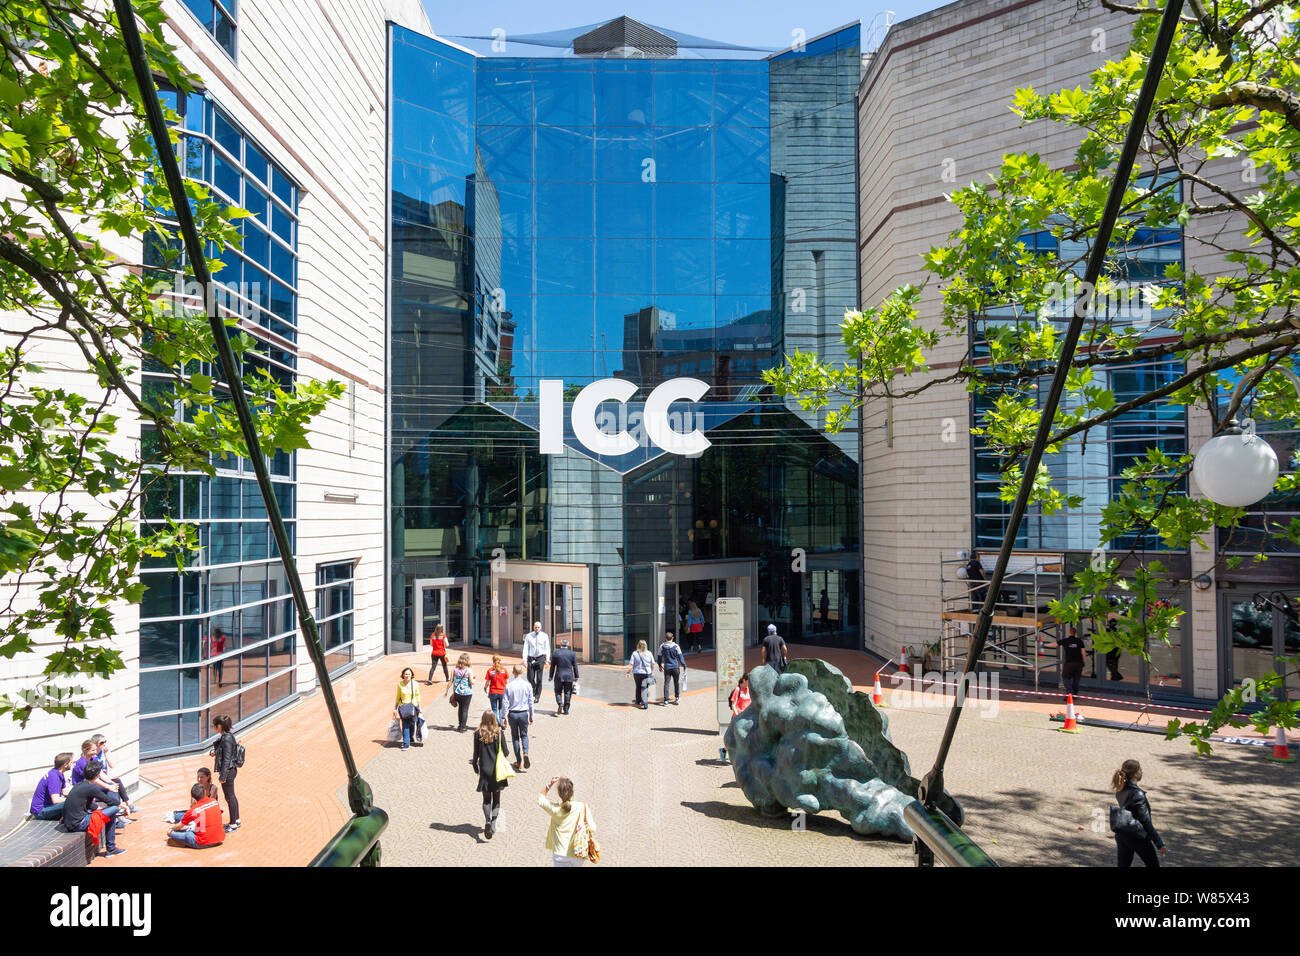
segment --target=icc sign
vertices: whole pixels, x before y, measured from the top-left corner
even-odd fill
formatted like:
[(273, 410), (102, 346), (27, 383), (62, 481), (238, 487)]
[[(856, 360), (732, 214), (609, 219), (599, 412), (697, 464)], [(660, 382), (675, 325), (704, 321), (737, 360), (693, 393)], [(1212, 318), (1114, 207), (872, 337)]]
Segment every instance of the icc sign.
[[(596, 454), (613, 457), (629, 454), (641, 445), (624, 426), (611, 433), (601, 429), (597, 423), (597, 411), (604, 401), (627, 403), (637, 391), (637, 385), (625, 379), (601, 379), (583, 388), (573, 400), (571, 418), (574, 433), (581, 444)], [(652, 444), (669, 453), (685, 455), (699, 455), (712, 444), (699, 429), (682, 432), (672, 427), (669, 409), (674, 402), (700, 400), (710, 387), (705, 382), (692, 378), (676, 378), (664, 382), (652, 390), (645, 403), (641, 418), (645, 437)], [(542, 379), (539, 384), (540, 407), (539, 446), (541, 454), (561, 454), (564, 450), (564, 385), (561, 379)]]

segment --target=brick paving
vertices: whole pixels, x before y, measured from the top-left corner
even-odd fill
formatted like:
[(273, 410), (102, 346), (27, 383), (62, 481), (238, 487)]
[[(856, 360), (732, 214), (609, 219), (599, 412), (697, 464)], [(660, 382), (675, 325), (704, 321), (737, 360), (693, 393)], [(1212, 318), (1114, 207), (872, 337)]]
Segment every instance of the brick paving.
[[(439, 697), (446, 684), (421, 687), (430, 728), (424, 747), (404, 752), (385, 743), (397, 673), (409, 661), (423, 678), (423, 653), (387, 658), (355, 671), (339, 688), (345, 723), (364, 775), (392, 820), (383, 840), (385, 865), (547, 865), (545, 815), (536, 805), (537, 791), (555, 773), (574, 778), (578, 799), (590, 800), (607, 865), (909, 865), (912, 851), (896, 841), (856, 836), (836, 812), (809, 818), (806, 832), (793, 831), (788, 820), (762, 818), (745, 800), (728, 766), (719, 761), (712, 688), (693, 681), (680, 706), (631, 708), (631, 683), (618, 667), (586, 665), (604, 701), (579, 697), (567, 717), (553, 715), (553, 698), (546, 687), (533, 731), (533, 768), (515, 778), (503, 794), (502, 828), (492, 841), (483, 840), (481, 804), (469, 762), (472, 740), (449, 729), (455, 711)], [(1225, 846), (1239, 862), (1283, 866), (1300, 854), (1300, 836), (1284, 824), (1294, 813), (1300, 766), (1264, 761), (1262, 748), (1219, 744), (1213, 758), (1197, 758), (1187, 743), (1148, 734), (1085, 727), (1079, 736), (1056, 733), (1045, 713), (1061, 709), (1055, 703), (1002, 703), (996, 718), (981, 719), (977, 703), (964, 716), (947, 766), (947, 786), (967, 808), (969, 834), (1004, 865), (1113, 865), (1114, 839), (1091, 828), (1113, 802), (1106, 783), (1124, 758), (1140, 759), (1157, 824), (1171, 850), (1167, 865), (1222, 865)], [(343, 769), (320, 697), (315, 695), (243, 736), (250, 762), (238, 779), (243, 827), (216, 850), (190, 851), (166, 846), (162, 811), (188, 804), (180, 796), (207, 757), (188, 757), (147, 765), (142, 775), (163, 787), (142, 800), (141, 821), (118, 836), (130, 853), (95, 865), (303, 865), (348, 818), (341, 799)], [(946, 720), (947, 707), (893, 706), (887, 709), (895, 742), (908, 753), (916, 776), (931, 764)], [(866, 688), (879, 662), (853, 652), (818, 649), (817, 654), (845, 670), (856, 685)], [(1088, 715), (1132, 719), (1132, 708), (1089, 709)], [(471, 652), (479, 676), (490, 658), (481, 652)], [(474, 718), (486, 707), (486, 698), (476, 694)]]

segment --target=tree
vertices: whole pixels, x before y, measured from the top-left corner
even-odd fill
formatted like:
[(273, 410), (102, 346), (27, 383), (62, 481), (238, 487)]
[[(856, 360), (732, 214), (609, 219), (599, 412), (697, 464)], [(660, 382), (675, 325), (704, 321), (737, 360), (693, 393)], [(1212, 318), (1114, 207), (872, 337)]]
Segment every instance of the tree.
[[(123, 666), (120, 652), (106, 645), (117, 634), (113, 609), (142, 598), (139, 567), (144, 556), (174, 556), (178, 570), (196, 543), (194, 527), (172, 517), (165, 528), (141, 529), (140, 506), (146, 496), (163, 494), (178, 474), (213, 475), (215, 460), (248, 455), (216, 364), (207, 311), (219, 303), (190, 307), (164, 292), (186, 268), (178, 252), (167, 252), (167, 269), (148, 268), (140, 261), (142, 244), (171, 249), (170, 199), (161, 179), (115, 15), (89, 0), (6, 0), (0, 11), (0, 189), (0, 512), (0, 657), (30, 653), (40, 635), (56, 635), (61, 645), (47, 656), (41, 685), (0, 699), (0, 710), (24, 724), (35, 711), (84, 716), (80, 688), (67, 682), (90, 676), (105, 677)], [(307, 447), (307, 423), (344, 388), (337, 382), (299, 381), (287, 388), (260, 366), (258, 339), (238, 329), (239, 317), (223, 309), (232, 343), (246, 370), (244, 386), (258, 412), (259, 439), (266, 453)], [(163, 35), (165, 16), (159, 0), (140, 0), (136, 9), (153, 72), (183, 95), (202, 81), (183, 67)], [(248, 213), (215, 200), (196, 182), (185, 185), (199, 228), (216, 255), (239, 242), (238, 218)], [(84, 361), (86, 385), (71, 386), (59, 370), (32, 357), (62, 352)], [(142, 385), (143, 368), (168, 375), (164, 387)]]
[[(1300, 332), (1300, 194), (1295, 173), (1300, 166), (1300, 11), (1279, 0), (1190, 0), (1171, 50), (1102, 281), (1092, 290), (1076, 285), (1101, 213), (1164, 5), (1153, 0), (1129, 4), (1101, 0), (1104, 8), (1132, 15), (1133, 41), (1124, 58), (1100, 66), (1087, 87), (1042, 94), (1028, 88), (1016, 91), (1012, 107), (1024, 121), (1073, 125), (1083, 136), (1071, 169), (1051, 169), (1035, 154), (1008, 154), (989, 184), (971, 184), (948, 197), (962, 213), (963, 224), (924, 256), (925, 281), (939, 284), (941, 312), (937, 323), (923, 321), (917, 310), (921, 287), (906, 285), (865, 311), (847, 313), (842, 328), (848, 355), (862, 356), (862, 363), (820, 363), (814, 355), (797, 353), (765, 377), (780, 395), (796, 395), (807, 410), (827, 409), (828, 429), (841, 429), (867, 400), (906, 400), (940, 382), (960, 382), (987, 407), (974, 428), (1001, 460), (1001, 496), (1013, 501), (1039, 418), (1034, 384), (1055, 373), (1061, 355), (1057, 322), (1073, 313), (1075, 295), (1091, 297), (1092, 315), (1071, 366), (1067, 395), (1053, 422), (1049, 453), (1134, 409), (1157, 405), (1205, 409), (1218, 432), (1248, 399), (1261, 420), (1294, 422), (1300, 414), (1300, 398), (1277, 368), (1295, 369)], [(1181, 612), (1156, 594), (1166, 569), (1127, 548), (1132, 576), (1121, 574), (1123, 543), (1152, 534), (1179, 550), (1198, 540), (1227, 567), (1241, 560), (1218, 553), (1216, 535), (1230, 539), (1248, 513), (1185, 494), (1192, 457), (1155, 446), (1122, 474), (1126, 481), (1101, 513), (1101, 545), (1110, 548), (1076, 576), (1052, 612), (1067, 621), (1114, 619), (1114, 629), (1096, 631), (1095, 648), (1146, 656), (1150, 641), (1166, 641)], [(1153, 235), (1175, 224), (1222, 254), (1223, 268), (1205, 273), (1171, 264), (1148, 282), (1133, 282), (1138, 259)], [(1104, 373), (1117, 366), (1172, 360), (1175, 375), (1140, 394), (1119, 398)], [(1030, 501), (1048, 515), (1083, 503), (1057, 487), (1047, 467), (1039, 467)], [(926, 356), (938, 345), (956, 340), (965, 347), (965, 358), (951, 374), (932, 374)], [(1275, 726), (1296, 727), (1299, 704), (1270, 700), (1262, 717)], [(1300, 544), (1300, 520), (1281, 522), (1265, 515), (1267, 533)], [(1219, 405), (1235, 380), (1256, 370), (1260, 373), (1236, 402)], [(1276, 491), (1296, 495), (1300, 472), (1281, 476)], [(1242, 172), (1230, 179), (1211, 172), (1227, 158)], [(1173, 722), (1171, 736), (1188, 728)]]

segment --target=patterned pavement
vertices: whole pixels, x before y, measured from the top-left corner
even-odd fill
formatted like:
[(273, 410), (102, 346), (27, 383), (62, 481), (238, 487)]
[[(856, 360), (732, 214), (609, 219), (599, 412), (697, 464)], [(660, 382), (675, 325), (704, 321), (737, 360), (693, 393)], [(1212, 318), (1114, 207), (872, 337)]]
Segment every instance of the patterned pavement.
[[(366, 778), (392, 821), (383, 841), (385, 865), (549, 865), (543, 843), (547, 820), (535, 797), (550, 775), (569, 775), (594, 815), (606, 865), (712, 866), (910, 865), (911, 847), (890, 840), (856, 836), (836, 812), (808, 818), (806, 831), (792, 830), (789, 820), (763, 818), (745, 801), (728, 765), (719, 762), (712, 689), (699, 668), (680, 705), (637, 710), (630, 705), (631, 682), (618, 667), (583, 666), (586, 696), (575, 700), (570, 716), (554, 716), (553, 697), (545, 686), (533, 731), (533, 769), (514, 778), (503, 795), (501, 829), (491, 842), (483, 839), (481, 805), (469, 761), (471, 737), (451, 730), (455, 712), (440, 696), (444, 683), (421, 688), (432, 725), (423, 747), (404, 752), (385, 744), (396, 675), (407, 661), (422, 662), (424, 655), (402, 655), (362, 667), (341, 690), (345, 721)], [(1055, 732), (1046, 704), (1003, 704), (995, 718), (967, 709), (947, 766), (947, 787), (966, 805), (969, 834), (1003, 865), (1114, 865), (1113, 838), (1091, 828), (1114, 800), (1106, 786), (1114, 769), (1128, 756), (1141, 760), (1157, 826), (1171, 849), (1166, 865), (1222, 865), (1228, 845), (1235, 862), (1287, 865), (1300, 853), (1300, 836), (1284, 823), (1293, 816), (1300, 766), (1266, 762), (1262, 748), (1219, 744), (1213, 758), (1197, 758), (1187, 744), (1150, 734), (1087, 728), (1076, 737)], [(165, 788), (144, 798), (143, 824), (126, 829), (118, 842), (133, 851), (102, 865), (303, 865), (347, 817), (341, 801), (342, 768), (319, 698), (310, 698), (244, 736), (253, 769), (239, 779), (244, 826), (219, 849), (197, 853), (166, 847), (156, 815), (180, 803), (177, 795), (203, 760), (186, 758), (145, 766), (143, 774)], [(889, 707), (894, 742), (909, 754), (914, 775), (925, 771), (933, 759), (947, 714), (946, 707)], [(819, 651), (864, 685), (876, 664), (860, 653)], [(480, 676), (489, 658), (475, 653), (475, 672)], [(480, 715), (487, 699), (477, 695), (472, 714)], [(1123, 712), (1093, 710), (1088, 714), (1115, 718)]]

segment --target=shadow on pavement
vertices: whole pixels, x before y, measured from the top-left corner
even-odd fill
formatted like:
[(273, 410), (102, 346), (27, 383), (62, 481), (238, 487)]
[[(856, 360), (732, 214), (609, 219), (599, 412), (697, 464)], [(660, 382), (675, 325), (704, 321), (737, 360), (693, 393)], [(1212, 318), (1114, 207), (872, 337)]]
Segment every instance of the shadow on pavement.
[[(764, 815), (751, 806), (739, 806), (718, 801), (700, 802), (682, 801), (682, 806), (712, 818), (726, 820), (754, 827), (771, 830), (792, 830), (792, 815), (786, 814), (770, 817)], [(847, 822), (838, 816), (833, 810), (825, 814), (807, 814), (805, 819), (806, 829), (830, 836), (853, 838), (865, 842), (898, 843), (883, 837), (864, 836), (854, 832)], [(733, 781), (730, 785), (739, 786)]]
[(718, 736), (717, 731), (709, 729), (674, 727), (651, 727), (653, 731), (714, 736)]
[(429, 823), (429, 829), (452, 833), (463, 834), (474, 838), (476, 843), (483, 842), (480, 837), (482, 832), (483, 827), (470, 823), (465, 823), (453, 825), (437, 822)]

